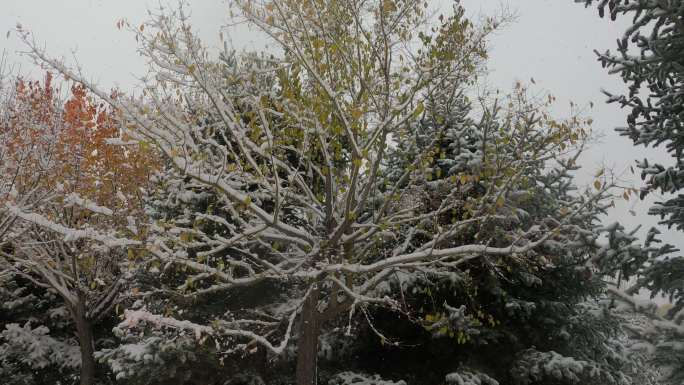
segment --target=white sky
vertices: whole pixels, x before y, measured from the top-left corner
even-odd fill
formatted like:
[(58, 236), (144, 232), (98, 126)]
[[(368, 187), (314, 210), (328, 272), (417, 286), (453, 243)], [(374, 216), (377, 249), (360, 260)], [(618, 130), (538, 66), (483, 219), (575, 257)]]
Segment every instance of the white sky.
[[(579, 184), (587, 185), (592, 182), (594, 173), (605, 165), (640, 187), (638, 176), (633, 176), (627, 171), (637, 158), (657, 159), (669, 164), (669, 158), (663, 149), (648, 150), (632, 146), (631, 141), (615, 134), (613, 127), (624, 125), (626, 113), (615, 105), (606, 105), (599, 89), (620, 90), (624, 87), (618, 77), (608, 75), (596, 60), (592, 49), (613, 49), (617, 37), (621, 35), (629, 20), (614, 22), (598, 18), (596, 9), (587, 9), (571, 0), (461, 0), (471, 16), (491, 14), (506, 5), (518, 15), (517, 21), (491, 38), (488, 83), (505, 91), (510, 90), (517, 79), (526, 83), (533, 77), (537, 84), (535, 90), (549, 92), (558, 98), (554, 112), (561, 118), (570, 113), (569, 101), (585, 106), (594, 101), (595, 107), (587, 113), (594, 118), (594, 128), (603, 134), (603, 138), (586, 153), (582, 160), (583, 169), (578, 175)], [(24, 75), (39, 77), (43, 72), (21, 56), (22, 45), (13, 32), (5, 39), (5, 32), (14, 29), (17, 23), (33, 33), (38, 41), (44, 43), (51, 55), (64, 57), (67, 62), (79, 61), (88, 76), (105, 87), (119, 86), (125, 90), (136, 84), (136, 77), (144, 74), (144, 63), (137, 53), (135, 40), (129, 32), (117, 30), (115, 23), (124, 17), (133, 25), (139, 25), (146, 17), (148, 8), (164, 4), (175, 6), (176, 0), (3, 0), (0, 22), (0, 51), (5, 50), (9, 61)], [(228, 18), (226, 0), (192, 0), (191, 6), (193, 26), (209, 45), (218, 45), (218, 31)], [(657, 223), (657, 218), (646, 215), (648, 206), (659, 197), (655, 196), (644, 202), (616, 200), (617, 207), (611, 211), (605, 222), (621, 221), (629, 228), (642, 223), (644, 231)], [(261, 48), (265, 41), (254, 31), (241, 27), (230, 37), (236, 48)], [(680, 233), (663, 230), (665, 241), (684, 247)], [(435, 0), (435, 6), (449, 4), (450, 0)], [(629, 214), (632, 209), (637, 216)]]

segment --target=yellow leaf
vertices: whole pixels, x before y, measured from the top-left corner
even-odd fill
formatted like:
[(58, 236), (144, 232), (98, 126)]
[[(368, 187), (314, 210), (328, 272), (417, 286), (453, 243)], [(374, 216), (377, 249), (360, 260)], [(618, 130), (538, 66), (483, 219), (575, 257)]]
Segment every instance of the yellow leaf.
[(362, 115), (361, 109), (355, 108), (351, 110), (351, 115), (353, 119), (359, 119)]
[(594, 183), (594, 187), (598, 190), (602, 189), (601, 188), (601, 182), (598, 180), (597, 179)]
[(424, 106), (422, 102), (420, 102), (417, 106), (415, 112), (414, 111), (415, 116), (417, 116), (421, 114), (424, 110)]
[(325, 41), (321, 39), (314, 39), (312, 42), (313, 46), (315, 49), (319, 49), (325, 46)]
[(382, 8), (384, 12), (392, 12), (396, 10), (397, 9), (395, 4), (394, 1), (390, 0), (385, 0), (384, 2), (383, 0)]

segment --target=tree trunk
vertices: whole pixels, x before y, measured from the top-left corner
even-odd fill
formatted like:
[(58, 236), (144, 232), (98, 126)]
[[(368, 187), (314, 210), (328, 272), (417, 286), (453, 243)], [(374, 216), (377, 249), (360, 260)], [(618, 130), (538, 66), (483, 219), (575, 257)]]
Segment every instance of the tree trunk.
[(317, 354), (318, 350), (319, 324), (317, 305), (319, 296), (319, 290), (317, 286), (314, 287), (303, 305), (301, 316), (300, 330), (298, 344), (298, 350), (296, 374), (296, 385), (317, 385)]
[(91, 322), (87, 319), (85, 305), (84, 301), (79, 301), (74, 310), (74, 319), (76, 326), (78, 339), (80, 347), (81, 357), (80, 385), (95, 385), (95, 378), (96, 364), (94, 356), (94, 339)]

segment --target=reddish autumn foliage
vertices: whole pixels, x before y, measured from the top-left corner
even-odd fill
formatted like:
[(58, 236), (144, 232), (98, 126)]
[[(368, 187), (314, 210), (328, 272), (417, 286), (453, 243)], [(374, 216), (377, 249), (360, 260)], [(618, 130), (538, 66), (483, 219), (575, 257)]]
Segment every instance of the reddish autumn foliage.
[(82, 85), (73, 85), (66, 101), (60, 98), (60, 90), (53, 85), (53, 76), (48, 72), (43, 82), (17, 80), (12, 96), (6, 99), (4, 117), (0, 124), (0, 137), (2, 144), (0, 148), (0, 170), (6, 193), (9, 185), (19, 194), (36, 188), (62, 191), (66, 194), (75, 193), (100, 205), (115, 209), (138, 210), (141, 200), (140, 189), (146, 185), (149, 173), (156, 168), (155, 156), (139, 146), (120, 146), (108, 144), (108, 139), (119, 137), (115, 111), (94, 99)]
[(11, 94), (4, 99), (3, 110), (3, 119), (0, 125), (0, 137), (2, 145), (0, 149), (0, 158), (2, 170), (3, 186), (8, 190), (13, 188), (20, 193), (30, 189), (49, 172), (53, 162), (51, 157), (61, 126), (55, 95), (55, 91), (52, 85), (52, 76), (48, 73), (43, 84), (37, 81), (29, 81), (19, 80)]

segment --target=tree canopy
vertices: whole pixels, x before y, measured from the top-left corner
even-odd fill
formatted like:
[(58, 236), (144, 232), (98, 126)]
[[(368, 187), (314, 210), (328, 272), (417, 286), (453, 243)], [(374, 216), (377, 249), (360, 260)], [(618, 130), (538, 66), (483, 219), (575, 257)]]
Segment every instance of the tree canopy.
[[(0, 230), (0, 296), (11, 310), (0, 333), (0, 371), (17, 381), (55, 381), (55, 376), (38, 379), (36, 373), (59, 372), (63, 383), (180, 384), (489, 384), (652, 384), (655, 376), (642, 357), (630, 351), (622, 314), (614, 312), (606, 295), (606, 277), (630, 273), (665, 249), (634, 246), (635, 237), (618, 224), (604, 226), (601, 217), (611, 205), (615, 187), (610, 174), (600, 173), (591, 187), (579, 188), (572, 178), (591, 132), (591, 118), (577, 115), (557, 119), (550, 112), (554, 97), (536, 95), (520, 82), (513, 90), (476, 92), (487, 58), (487, 39), (507, 17), (471, 21), (457, 1), (445, 15), (432, 15), (428, 3), (399, 0), (236, 0), (229, 5), (234, 16), (263, 32), (277, 48), (268, 52), (212, 52), (198, 38), (183, 7), (153, 13), (141, 26), (129, 26), (149, 67), (138, 94), (104, 90), (71, 66), (52, 57), (26, 30), (18, 31), (33, 58), (72, 85), (69, 100), (59, 99), (49, 75), (44, 82), (17, 82), (16, 96), (3, 106), (2, 143)], [(26, 306), (40, 295), (47, 316), (32, 317)]]

